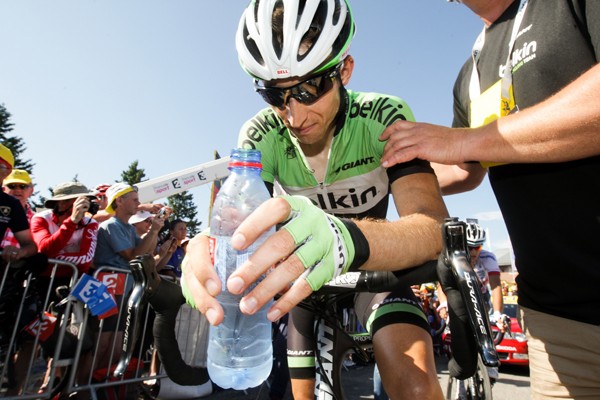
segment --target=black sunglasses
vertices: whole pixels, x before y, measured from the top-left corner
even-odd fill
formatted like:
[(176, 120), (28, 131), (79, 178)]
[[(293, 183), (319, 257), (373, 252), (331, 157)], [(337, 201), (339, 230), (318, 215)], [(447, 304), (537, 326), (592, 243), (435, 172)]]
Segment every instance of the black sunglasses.
[(299, 102), (306, 105), (311, 105), (317, 101), (334, 86), (334, 80), (339, 75), (341, 63), (335, 67), (319, 75), (311, 77), (293, 86), (285, 88), (271, 87), (261, 86), (258, 80), (255, 80), (255, 89), (267, 103), (280, 109), (284, 109), (291, 97)]
[(30, 186), (26, 184), (7, 184), (7, 187), (12, 190), (19, 188), (22, 190), (24, 190), (28, 188)]

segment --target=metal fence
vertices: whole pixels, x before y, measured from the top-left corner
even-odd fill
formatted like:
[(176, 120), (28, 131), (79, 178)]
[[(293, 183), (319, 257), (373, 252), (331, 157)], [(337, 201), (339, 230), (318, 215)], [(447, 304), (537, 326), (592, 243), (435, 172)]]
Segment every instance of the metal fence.
[[(159, 398), (192, 398), (210, 393), (210, 387), (183, 388), (171, 382), (161, 369), (153, 350), (152, 335), (153, 312), (149, 306), (144, 312), (143, 322), (136, 341), (136, 349), (124, 375), (118, 378), (113, 377), (113, 371), (120, 359), (128, 295), (132, 285), (132, 278), (128, 270), (106, 267), (98, 268), (93, 277), (107, 286), (118, 306), (111, 316), (94, 316), (86, 305), (69, 294), (79, 278), (75, 264), (49, 259), (52, 271), (47, 288), (42, 294), (34, 274), (28, 271), (26, 265), (8, 265), (2, 272), (2, 279), (0, 287), (0, 384), (0, 398), (13, 399), (52, 399), (59, 393), (66, 395), (77, 392), (90, 399), (134, 399), (153, 396), (143, 394), (153, 386), (143, 383), (161, 380)], [(205, 366), (208, 325), (205, 318), (196, 310), (183, 306), (175, 329), (184, 360), (191, 365)], [(69, 270), (66, 289), (62, 291), (66, 298), (58, 307), (55, 291), (59, 279), (55, 279), (58, 268)]]

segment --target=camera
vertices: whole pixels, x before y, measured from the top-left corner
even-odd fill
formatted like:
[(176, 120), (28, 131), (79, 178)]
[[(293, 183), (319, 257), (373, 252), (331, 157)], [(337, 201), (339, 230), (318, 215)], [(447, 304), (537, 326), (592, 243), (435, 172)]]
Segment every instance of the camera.
[(96, 214), (99, 210), (100, 206), (97, 202), (93, 201), (90, 201), (90, 203), (88, 211), (92, 216)]

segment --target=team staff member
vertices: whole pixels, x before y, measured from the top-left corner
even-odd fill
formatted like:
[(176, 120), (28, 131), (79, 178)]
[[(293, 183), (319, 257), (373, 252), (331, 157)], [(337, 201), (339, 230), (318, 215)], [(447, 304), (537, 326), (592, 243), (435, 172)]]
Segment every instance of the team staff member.
[(525, 333), (528, 338), (532, 392), (534, 398), (600, 398), (600, 297), (593, 291), (586, 291), (574, 296), (563, 288), (600, 280), (600, 254), (597, 250), (600, 233), (600, 102), (597, 97), (600, 90), (600, 2), (595, 0), (463, 0), (464, 4), (481, 17), (485, 25), (484, 31), (474, 45), (473, 53), (460, 72), (454, 88), (454, 129), (421, 123), (398, 122), (381, 137), (388, 141), (382, 164), (389, 166), (418, 157), (442, 164), (436, 168), (444, 193), (455, 193), (477, 187), (487, 172), (508, 229), (519, 273), (517, 280)]
[[(415, 266), (435, 257), (441, 248), (440, 223), (447, 214), (433, 171), (426, 162), (412, 161), (386, 171), (378, 164), (384, 148), (378, 137), (395, 119), (414, 119), (407, 103), (396, 97), (372, 93), (353, 92), (345, 88), (353, 73), (354, 59), (347, 54), (354, 32), (354, 23), (348, 3), (342, 0), (307, 1), (303, 8), (295, 1), (262, 0), (251, 3), (241, 19), (237, 36), (237, 50), (243, 68), (256, 79), (256, 88), (270, 107), (262, 110), (242, 127), (238, 145), (256, 148), (262, 151), (263, 179), (271, 189), (276, 182), (289, 194), (306, 196), (326, 211), (337, 216), (385, 219), (391, 193), (400, 218), (394, 251), (402, 253), (404, 267)], [(376, 357), (385, 387), (391, 398), (443, 398), (437, 378), (428, 323), (409, 286), (392, 293), (359, 294), (355, 304), (364, 325), (372, 329)], [(311, 314), (296, 307), (290, 314), (288, 336), (288, 360), (294, 399), (314, 399), (315, 368), (313, 319)], [(199, 279), (212, 296), (220, 291), (219, 281), (208, 258), (202, 258), (208, 248), (208, 239), (200, 238), (203, 253), (190, 255), (188, 268), (199, 268), (209, 277)], [(215, 300), (199, 297), (204, 290), (192, 279), (187, 280), (199, 307), (213, 324), (221, 322), (222, 310)], [(307, 279), (315, 288), (323, 278), (311, 251), (309, 242), (301, 249), (309, 266)], [(242, 311), (250, 313), (256, 310), (251, 298), (241, 303)], [(234, 292), (242, 292), (243, 281), (230, 281), (229, 289)], [(293, 201), (308, 206), (312, 203), (305, 197), (294, 197)], [(345, 223), (335, 218), (331, 222), (340, 230), (345, 230)], [(280, 318), (271, 313), (270, 319)]]

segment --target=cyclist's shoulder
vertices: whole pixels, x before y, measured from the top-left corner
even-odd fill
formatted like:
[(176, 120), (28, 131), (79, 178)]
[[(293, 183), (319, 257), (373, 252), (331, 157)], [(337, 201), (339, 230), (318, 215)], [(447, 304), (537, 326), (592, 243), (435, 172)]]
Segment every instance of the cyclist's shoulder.
[(414, 116), (412, 111), (407, 102), (397, 96), (372, 92), (363, 92), (347, 90), (349, 102), (348, 117), (345, 124), (358, 124), (356, 123), (387, 126), (400, 119), (405, 120), (414, 121)]
[(498, 264), (497, 259), (494, 253), (486, 250), (481, 250), (479, 257), (479, 263), (481, 263), (488, 272), (495, 271), (499, 271), (499, 267)]
[(480, 252), (479, 258), (482, 259), (491, 259), (496, 260), (496, 256), (495, 253), (492, 252), (484, 249), (483, 248)]

